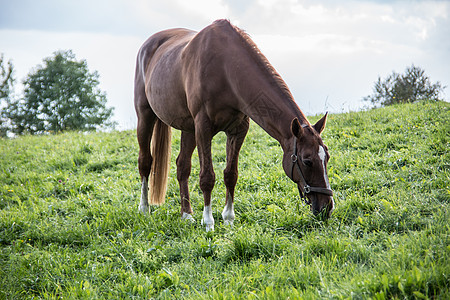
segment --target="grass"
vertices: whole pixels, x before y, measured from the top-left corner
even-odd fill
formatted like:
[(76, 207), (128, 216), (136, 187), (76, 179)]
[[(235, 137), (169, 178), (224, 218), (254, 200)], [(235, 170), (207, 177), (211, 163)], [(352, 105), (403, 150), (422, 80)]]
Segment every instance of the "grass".
[(427, 298), (446, 299), (450, 298), (450, 226), (449, 221), (450, 183), (450, 104), (443, 102), (423, 102), (361, 112), (330, 115), (323, 137), (330, 150), (329, 174), (331, 186), (335, 192), (336, 210), (328, 221), (318, 221), (300, 201), (296, 187), (284, 174), (281, 167), (281, 147), (253, 122), (241, 152), (235, 209), (237, 219), (233, 228), (223, 226), (220, 214), (224, 205), (225, 193), (222, 172), (225, 166), (225, 135), (219, 134), (213, 141), (213, 157), (217, 178), (212, 198), (217, 230), (207, 234), (200, 224), (203, 204), (198, 182), (198, 157), (194, 155), (190, 186), (196, 224), (180, 221), (178, 187), (174, 162), (179, 149), (180, 133), (174, 132), (171, 170), (166, 205), (152, 208), (150, 216), (138, 214), (140, 186), (137, 168), (137, 142), (133, 131), (88, 134), (72, 133), (44, 136), (26, 136), (0, 141), (0, 299), (38, 298), (125, 299), (172, 298), (219, 299), (284, 299), (319, 298), (354, 299)]

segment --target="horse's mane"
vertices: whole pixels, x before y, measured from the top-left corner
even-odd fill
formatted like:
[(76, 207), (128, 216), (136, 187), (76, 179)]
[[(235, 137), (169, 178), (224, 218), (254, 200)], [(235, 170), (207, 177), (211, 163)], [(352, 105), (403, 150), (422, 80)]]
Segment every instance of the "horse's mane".
[(280, 75), (270, 63), (251, 38), (245, 31), (234, 25), (229, 22), (229, 20), (218, 20), (214, 23), (224, 24), (222, 25), (228, 24), (237, 34), (250, 55), (251, 55), (258, 64), (263, 72), (264, 72), (272, 78), (275, 86), (277, 86), (284, 95), (291, 99), (294, 99), (289, 89), (284, 81)]

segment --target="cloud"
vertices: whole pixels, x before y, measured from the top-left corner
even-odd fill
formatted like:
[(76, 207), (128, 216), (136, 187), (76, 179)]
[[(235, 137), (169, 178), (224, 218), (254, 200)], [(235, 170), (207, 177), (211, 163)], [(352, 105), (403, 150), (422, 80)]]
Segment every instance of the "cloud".
[(129, 1), (117, 0), (88, 0), (66, 1), (44, 0), (37, 1), (33, 0), (19, 0), (15, 1), (3, 1), (0, 12), (0, 29), (11, 29), (68, 32), (96, 32), (125, 35), (145, 35), (163, 29), (179, 26), (183, 27), (188, 26), (200, 29), (215, 19), (224, 18), (229, 14), (228, 6), (219, 0), (193, 0), (189, 1), (177, 0), (154, 1), (144, 0), (133, 0)]
[(18, 79), (22, 79), (32, 67), (40, 63), (58, 49), (73, 49), (78, 59), (86, 59), (91, 70), (99, 70), (102, 88), (107, 92), (110, 105), (116, 106), (116, 117), (126, 129), (134, 126), (135, 120), (132, 96), (135, 56), (139, 47), (151, 34), (167, 28), (182, 27), (200, 30), (217, 18), (227, 18), (250, 34), (262, 51), (287, 82), (301, 108), (310, 114), (329, 110), (358, 109), (361, 105), (361, 98), (371, 93), (372, 85), (378, 76), (384, 77), (394, 70), (400, 72), (413, 63), (423, 68), (431, 78), (450, 86), (450, 75), (448, 69), (450, 55), (450, 1), (381, 1), (281, 0), (195, 0), (191, 1), (173, 0), (160, 1), (152, 0), (90, 0), (68, 1), (44, 0), (3, 1), (0, 13), (0, 52), (5, 53), (5, 59), (13, 59)]
[(110, 30), (120, 33), (130, 29), (124, 17), (129, 15), (128, 6), (123, 1), (109, 1), (105, 0), (91, 1), (87, 0), (73, 1), (65, 1), (43, 0), (39, 1), (27, 0), (19, 0), (17, 1), (4, 1), (2, 4), (2, 9), (0, 13), (0, 28), (7, 29), (11, 29), (53, 31), (65, 32), (69, 31), (88, 32), (106, 32)]
[(228, 6), (222, 3), (224, 1), (216, 0), (192, 0), (188, 1), (182, 0), (175, 0), (176, 4), (183, 13), (197, 19), (198, 17), (202, 21), (207, 21), (205, 22), (210, 23), (217, 19), (223, 18), (229, 14)]
[(245, 25), (248, 31), (255, 33), (278, 34), (293, 36), (312, 35), (323, 35), (332, 34), (341, 36), (346, 35), (363, 38), (369, 37), (379, 40), (387, 40), (391, 42), (414, 43), (418, 39), (425, 40), (428, 36), (428, 32), (436, 29), (436, 25), (440, 19), (448, 20), (450, 2), (434, 1), (403, 2), (399, 1), (391, 3), (363, 1), (341, 1), (331, 4), (327, 1), (259, 0), (247, 12), (242, 18), (240, 23)]

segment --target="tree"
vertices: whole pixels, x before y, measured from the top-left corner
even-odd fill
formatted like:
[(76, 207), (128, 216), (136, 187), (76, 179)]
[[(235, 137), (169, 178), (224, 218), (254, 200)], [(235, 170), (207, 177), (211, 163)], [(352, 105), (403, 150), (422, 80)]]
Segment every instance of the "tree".
[(45, 58), (43, 67), (40, 65), (28, 75), (24, 82), (24, 96), (21, 100), (11, 101), (3, 114), (10, 119), (12, 132), (18, 134), (26, 132), (33, 134), (48, 132), (59, 132), (69, 130), (93, 130), (103, 127), (114, 127), (114, 122), (110, 121), (114, 108), (106, 108), (106, 95), (98, 88), (99, 82), (99, 74), (95, 71), (90, 74), (86, 60), (77, 61), (71, 50), (55, 52), (53, 57)]
[(14, 70), (13, 65), (11, 61), (8, 61), (5, 65), (3, 55), (2, 53), (0, 56), (0, 117), (0, 137), (3, 137), (7, 135), (8, 127), (7, 128), (8, 120), (3, 115), (3, 108), (8, 106), (11, 101), (11, 95), (13, 90), (14, 80), (13, 73), (14, 75)]
[(383, 80), (379, 77), (373, 88), (374, 94), (366, 97), (362, 100), (371, 102), (375, 105), (380, 104), (381, 106), (385, 106), (400, 103), (406, 103), (415, 102), (421, 100), (432, 100), (437, 101), (442, 100), (440, 97), (446, 87), (439, 82), (432, 84), (429, 78), (421, 68), (413, 66), (406, 68), (405, 74), (399, 74), (394, 72), (385, 79)]
[(0, 57), (0, 100), (7, 99), (9, 96), (12, 90), (14, 81), (13, 75), (13, 71), (14, 69), (11, 61), (8, 61), (6, 66), (4, 65), (4, 61), (3, 54), (1, 54)]

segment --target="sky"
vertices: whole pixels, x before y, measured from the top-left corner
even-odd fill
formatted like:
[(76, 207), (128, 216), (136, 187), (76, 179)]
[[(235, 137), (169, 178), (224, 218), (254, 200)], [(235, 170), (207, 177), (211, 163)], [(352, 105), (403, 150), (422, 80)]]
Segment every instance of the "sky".
[(72, 49), (78, 60), (85, 59), (91, 71), (98, 71), (100, 75), (100, 88), (107, 93), (108, 106), (115, 107), (114, 120), (118, 122), (118, 129), (131, 129), (137, 127), (133, 103), (133, 83), (136, 54), (143, 42), (151, 35), (163, 29), (182, 27), (199, 31), (217, 19), (226, 18), (247, 32), (287, 83), (300, 109), (308, 115), (322, 114), (326, 111), (336, 113), (359, 110), (369, 105), (361, 99), (373, 93), (373, 86), (378, 77), (385, 78), (394, 71), (400, 73), (413, 64), (423, 69), (433, 82), (439, 81), (446, 87), (444, 99), (450, 102), (450, 1), (388, 1), (362, 0), (358, 1), (306, 0), (131, 0), (0, 0), (0, 53), (14, 64), (17, 93), (21, 92), (21, 84), (28, 74), (56, 51)]

